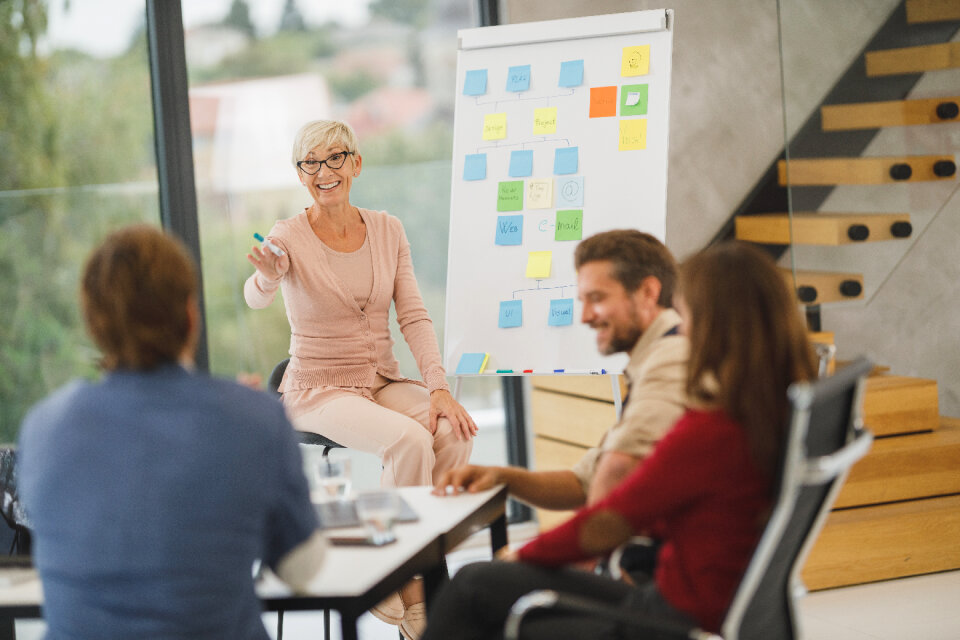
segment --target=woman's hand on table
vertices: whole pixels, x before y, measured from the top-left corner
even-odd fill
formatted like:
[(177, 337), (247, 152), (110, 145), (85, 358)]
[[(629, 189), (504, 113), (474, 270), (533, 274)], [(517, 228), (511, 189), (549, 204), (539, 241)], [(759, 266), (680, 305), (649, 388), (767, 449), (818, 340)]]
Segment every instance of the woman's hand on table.
[(250, 253), (246, 256), (248, 261), (257, 269), (266, 280), (271, 281), (279, 281), (289, 268), (289, 257), (285, 254), (279, 257), (268, 250), (264, 250), (257, 246), (253, 246)]
[(458, 439), (467, 440), (477, 435), (478, 429), (474, 421), (467, 411), (459, 404), (447, 390), (437, 389), (430, 393), (429, 425), (431, 433), (435, 433), (437, 428), (437, 422), (440, 417), (446, 417), (450, 422)]

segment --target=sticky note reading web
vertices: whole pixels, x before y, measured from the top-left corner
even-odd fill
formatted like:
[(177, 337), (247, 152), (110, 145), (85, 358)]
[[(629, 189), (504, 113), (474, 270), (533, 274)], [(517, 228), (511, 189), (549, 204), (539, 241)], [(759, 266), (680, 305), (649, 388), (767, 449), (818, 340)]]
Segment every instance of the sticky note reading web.
[(604, 117), (611, 117), (616, 116), (617, 100), (617, 86), (607, 86), (605, 87), (592, 87), (590, 90), (589, 118)]
[(582, 60), (575, 60), (562, 62), (560, 71), (559, 82), (559, 87), (573, 87), (580, 86), (583, 81), (584, 61)]
[(506, 91), (517, 92), (528, 90), (530, 85), (530, 65), (522, 65), (509, 67), (506, 87)]
[(619, 145), (619, 150), (639, 150), (646, 149), (647, 119), (635, 119), (633, 120), (620, 120)]
[(649, 74), (650, 56), (650, 45), (641, 45), (643, 46), (624, 47), (622, 57), (621, 76), (625, 77), (643, 75)]
[(533, 166), (533, 150), (516, 150), (511, 152), (508, 174), (511, 177), (527, 177), (532, 174)]
[(542, 279), (550, 277), (552, 258), (552, 251), (535, 251), (529, 253), (525, 276), (528, 278)]
[(583, 207), (583, 200), (584, 176), (576, 176), (574, 177), (564, 177), (556, 179), (556, 198), (558, 207)]
[(536, 108), (534, 111), (534, 121), (533, 134), (549, 134), (556, 133), (557, 123), (557, 107), (546, 107), (544, 108)]
[(556, 214), (555, 235), (555, 241), (582, 240), (582, 210), (558, 210)]
[(550, 301), (548, 324), (550, 326), (564, 326), (573, 324), (573, 298), (555, 299)]
[(486, 177), (486, 154), (467, 154), (465, 157), (463, 179), (468, 181), (479, 180), (484, 180)]
[(578, 147), (566, 147), (555, 149), (554, 174), (561, 175), (572, 174), (577, 173), (578, 167)]
[(506, 118), (506, 113), (495, 113), (493, 114), (486, 114), (484, 118), (483, 137), (484, 140), (497, 140), (506, 138), (506, 129), (507, 125)]
[(512, 211), (521, 211), (523, 208), (523, 192), (524, 182), (521, 180), (517, 181), (498, 182), (498, 190), (497, 211), (503, 212)]
[(648, 95), (648, 84), (641, 84), (639, 85), (625, 85), (621, 87), (620, 113), (621, 117), (626, 116), (643, 115), (647, 115)]
[(485, 353), (463, 353), (460, 359), (454, 375), (474, 374), (478, 374), (482, 373), (489, 359), (489, 354)]
[(510, 328), (522, 326), (522, 301), (518, 300), (500, 301), (498, 328)]
[(463, 94), (473, 96), (483, 95), (486, 93), (487, 77), (487, 69), (469, 70), (466, 72), (463, 91)]
[(495, 245), (512, 246), (522, 245), (523, 215), (512, 215), (510, 216), (497, 216), (497, 222), (495, 240)]
[(526, 207), (529, 209), (543, 209), (552, 208), (553, 204), (553, 179), (531, 179), (527, 183)]

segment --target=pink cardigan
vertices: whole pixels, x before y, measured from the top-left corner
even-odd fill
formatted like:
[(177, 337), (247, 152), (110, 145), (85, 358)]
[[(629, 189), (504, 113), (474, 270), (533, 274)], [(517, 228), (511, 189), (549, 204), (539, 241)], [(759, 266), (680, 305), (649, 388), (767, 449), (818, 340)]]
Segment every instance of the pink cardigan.
[(359, 212), (365, 224), (373, 262), (373, 289), (365, 307), (361, 309), (347, 288), (331, 270), (321, 241), (312, 230), (305, 212), (275, 224), (267, 237), (289, 254), (290, 267), (279, 281), (268, 281), (256, 270), (244, 284), (244, 297), (251, 308), (264, 308), (272, 302), (279, 287), (282, 291), (291, 330), (290, 363), (280, 389), (286, 391), (322, 387), (372, 387), (377, 373), (390, 380), (409, 380), (400, 374), (389, 329), (390, 302), (394, 301), (399, 326), (415, 358), (428, 390), (449, 389), (432, 323), (418, 288), (410, 256), (410, 247), (400, 220), (386, 213), (360, 208)]

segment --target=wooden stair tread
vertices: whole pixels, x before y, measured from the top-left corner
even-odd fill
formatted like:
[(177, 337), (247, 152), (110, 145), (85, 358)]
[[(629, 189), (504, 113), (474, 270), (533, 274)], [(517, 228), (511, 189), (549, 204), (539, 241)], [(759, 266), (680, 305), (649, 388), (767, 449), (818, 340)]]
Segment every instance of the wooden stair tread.
[[(893, 235), (894, 223), (910, 223), (910, 215), (905, 213), (859, 214), (800, 212), (793, 214), (792, 219), (788, 214), (780, 213), (737, 216), (735, 220), (735, 236), (741, 240), (769, 244), (795, 244), (834, 246), (855, 243), (898, 239)], [(850, 230), (853, 225), (860, 225), (867, 228), (868, 237), (864, 240), (854, 240), (851, 236)]]
[(881, 375), (867, 378), (863, 406), (863, 417), (865, 425), (876, 436), (923, 432), (936, 430), (940, 424), (937, 384), (936, 380), (912, 377)]
[(911, 24), (960, 20), (960, 2), (956, 0), (906, 0), (906, 9), (907, 23)]
[[(925, 125), (958, 121), (958, 116), (946, 117), (951, 114), (960, 102), (960, 97), (937, 98), (859, 103), (836, 105), (828, 105), (821, 107), (822, 130), (829, 131), (856, 130), (896, 126)], [(938, 109), (941, 105), (945, 117), (938, 116)]]
[(865, 56), (866, 68), (866, 76), (871, 77), (912, 73), (921, 73), (929, 71), (944, 70), (960, 66), (960, 42), (943, 43), (867, 52)]
[[(902, 156), (870, 157), (852, 157), (798, 158), (789, 160), (789, 186), (807, 186), (847, 184), (885, 184), (911, 182), (951, 180), (955, 179), (955, 160), (953, 155), (906, 155)], [(787, 165), (786, 160), (779, 160), (778, 165), (778, 178), (780, 186), (788, 186)], [(890, 175), (895, 166), (909, 166), (911, 174), (908, 178), (896, 179)], [(951, 163), (954, 169), (949, 175), (939, 176), (934, 173), (934, 166), (938, 163)]]
[(839, 272), (803, 270), (797, 270), (795, 274), (792, 269), (780, 269), (789, 287), (795, 288), (799, 300), (803, 303), (809, 305), (843, 301), (849, 301), (863, 298), (863, 274)]

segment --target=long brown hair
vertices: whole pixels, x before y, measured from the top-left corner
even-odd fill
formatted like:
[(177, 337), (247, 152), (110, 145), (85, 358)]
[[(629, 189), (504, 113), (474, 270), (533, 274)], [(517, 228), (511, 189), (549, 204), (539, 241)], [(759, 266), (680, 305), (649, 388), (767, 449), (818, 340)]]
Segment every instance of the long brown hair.
[(688, 329), (691, 353), (686, 390), (693, 399), (719, 406), (744, 427), (754, 457), (761, 468), (769, 472), (775, 468), (784, 436), (788, 411), (787, 387), (794, 382), (814, 379), (816, 375), (815, 359), (794, 297), (772, 259), (760, 250), (744, 243), (734, 242), (709, 247), (684, 262), (680, 268), (679, 291), (690, 312), (692, 325)]

